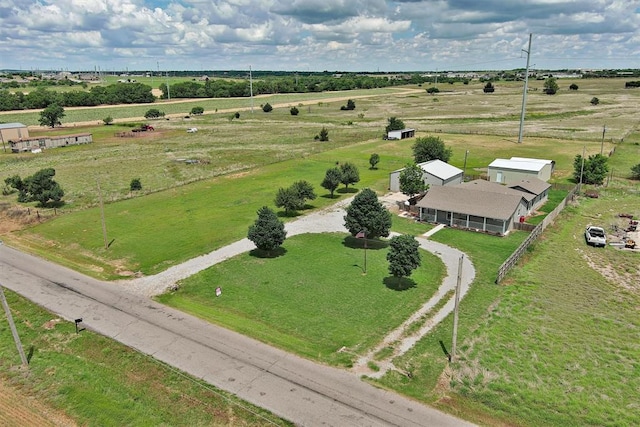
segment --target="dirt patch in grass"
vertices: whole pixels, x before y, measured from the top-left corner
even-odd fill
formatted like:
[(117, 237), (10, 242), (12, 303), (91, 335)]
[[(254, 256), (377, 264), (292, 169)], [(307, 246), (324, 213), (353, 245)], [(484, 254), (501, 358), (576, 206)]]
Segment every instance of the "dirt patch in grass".
[(55, 426), (75, 426), (78, 425), (64, 414), (44, 405), (35, 398), (26, 395), (4, 381), (4, 379), (0, 379), (0, 425), (7, 426), (40, 426), (44, 427)]
[(628, 290), (636, 291), (640, 291), (640, 270), (636, 269), (635, 271), (623, 271), (617, 270), (614, 266), (586, 253), (578, 248), (578, 251), (586, 261), (589, 267), (601, 274), (603, 277), (611, 282)]

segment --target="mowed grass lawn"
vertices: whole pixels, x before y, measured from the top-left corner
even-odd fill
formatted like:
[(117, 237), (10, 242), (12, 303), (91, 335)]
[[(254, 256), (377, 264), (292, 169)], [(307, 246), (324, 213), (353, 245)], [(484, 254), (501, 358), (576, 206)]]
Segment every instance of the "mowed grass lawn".
[[(410, 277), (400, 280), (390, 277), (386, 260), (387, 244), (383, 241), (370, 240), (367, 251), (367, 272), (363, 274), (365, 252), (361, 241), (342, 233), (324, 233), (300, 235), (288, 238), (283, 245), (284, 254), (273, 258), (262, 258), (253, 253), (246, 253), (216, 265), (181, 282), (179, 290), (158, 297), (159, 301), (257, 339), (277, 346), (300, 355), (331, 364), (350, 366), (356, 354), (363, 354), (390, 330), (398, 326), (435, 293), (445, 274), (444, 265), (437, 256), (421, 250), (422, 264)], [(215, 290), (220, 285), (223, 295), (216, 297)], [(345, 346), (348, 352), (337, 352)]]

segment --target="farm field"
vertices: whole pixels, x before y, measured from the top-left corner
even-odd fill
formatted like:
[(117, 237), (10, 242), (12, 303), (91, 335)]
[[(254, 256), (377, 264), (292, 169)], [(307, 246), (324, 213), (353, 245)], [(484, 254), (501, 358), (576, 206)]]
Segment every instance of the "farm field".
[[(519, 232), (505, 239), (453, 230), (441, 230), (432, 238), (467, 252), (478, 270), (474, 284), (462, 303), (458, 361), (448, 365), (446, 356), (453, 324), (450, 317), (394, 364), (412, 373), (412, 378), (389, 372), (378, 383), (470, 420), (489, 425), (637, 425), (640, 412), (635, 397), (640, 379), (637, 362), (638, 289), (620, 283), (638, 283), (638, 255), (584, 247), (582, 233), (587, 222), (603, 221), (607, 225), (620, 210), (640, 214), (638, 181), (626, 179), (640, 158), (637, 107), (640, 92), (624, 89), (624, 80), (577, 80), (580, 90), (570, 92), (562, 80), (560, 93), (552, 98), (533, 89), (529, 96), (524, 143), (516, 144), (521, 94), (517, 84), (498, 83), (495, 95), (483, 95), (479, 84), (442, 86), (438, 95), (407, 91), (356, 99), (357, 109), (351, 113), (338, 110), (344, 101), (312, 103), (293, 118), (284, 106), (268, 114), (243, 112), (237, 121), (222, 114), (157, 122), (157, 132), (134, 140), (116, 139), (111, 133), (125, 125), (79, 128), (97, 132), (94, 144), (35, 155), (0, 155), (0, 176), (26, 175), (48, 165), (56, 165), (56, 179), (67, 190), (67, 205), (56, 212), (56, 219), (0, 236), (5, 242), (43, 255), (100, 278), (117, 279), (133, 274), (151, 274), (245, 236), (259, 206), (272, 205), (276, 189), (303, 178), (313, 183), (320, 196), (310, 204), (317, 209), (354, 194), (342, 191), (332, 200), (318, 187), (326, 169), (341, 161), (354, 161), (360, 169), (361, 181), (355, 189), (370, 187), (384, 194), (389, 173), (410, 161), (412, 141), (382, 141), (381, 136), (387, 117), (397, 116), (421, 136), (437, 134), (453, 149), (452, 164), (461, 167), (468, 149), (467, 174), (482, 174), (493, 158), (514, 156), (548, 158), (557, 161), (553, 182), (570, 183), (575, 154), (616, 151), (609, 161), (614, 173), (608, 187), (600, 189), (600, 200), (579, 199), (538, 242), (502, 287), (494, 284), (496, 269), (526, 235)], [(164, 301), (220, 323), (220, 314), (198, 304), (211, 291), (201, 285), (211, 273), (237, 277), (246, 262), (270, 263), (249, 256), (222, 264), (187, 280), (177, 295), (164, 295)], [(313, 319), (304, 319), (302, 309), (283, 308), (291, 320), (268, 341), (293, 350), (302, 341), (291, 325), (297, 324), (309, 334), (303, 340), (314, 340)], [(224, 325), (238, 330), (253, 329), (247, 318), (266, 316), (263, 328), (276, 330), (273, 313), (254, 314), (247, 306)], [(302, 346), (301, 354), (348, 367), (349, 359), (330, 353), (336, 342), (328, 342), (323, 349)], [(105, 214), (112, 245), (103, 250), (96, 177), (106, 197)], [(394, 229), (417, 234), (428, 228), (420, 224), (394, 221)], [(330, 130), (329, 144), (312, 140), (323, 125)], [(143, 184), (142, 194), (130, 194), (128, 184), (136, 176)], [(368, 170), (368, 157), (375, 151), (382, 159), (377, 170)], [(371, 330), (352, 341), (371, 345), (377, 333)], [(13, 204), (16, 196), (1, 197), (4, 207)], [(250, 282), (237, 295), (254, 294)], [(198, 134), (185, 134), (186, 127), (198, 126)], [(260, 293), (254, 303), (266, 303), (267, 295)], [(602, 101), (597, 107), (588, 103), (593, 95)], [(178, 159), (197, 159), (200, 163), (186, 164)]]

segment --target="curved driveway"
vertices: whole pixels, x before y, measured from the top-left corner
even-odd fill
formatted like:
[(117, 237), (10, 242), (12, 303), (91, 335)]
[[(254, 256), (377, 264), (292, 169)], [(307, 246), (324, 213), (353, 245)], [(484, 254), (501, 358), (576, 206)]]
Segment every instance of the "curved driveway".
[[(121, 287), (84, 276), (76, 272), (9, 248), (0, 244), (0, 283), (70, 321), (82, 317), (87, 328), (112, 338), (266, 409), (299, 425), (352, 426), (460, 426), (469, 424), (461, 420), (391, 392), (378, 389), (362, 381), (353, 373), (321, 365), (274, 348), (155, 302), (144, 295), (151, 289), (147, 278), (136, 280), (135, 293)], [(315, 228), (323, 223), (326, 231), (343, 231), (344, 200), (340, 205), (304, 217), (287, 225), (288, 235), (320, 231)], [(165, 285), (173, 283), (185, 273), (193, 274), (211, 261), (210, 257), (221, 260), (253, 248), (245, 240), (168, 270), (154, 277)]]

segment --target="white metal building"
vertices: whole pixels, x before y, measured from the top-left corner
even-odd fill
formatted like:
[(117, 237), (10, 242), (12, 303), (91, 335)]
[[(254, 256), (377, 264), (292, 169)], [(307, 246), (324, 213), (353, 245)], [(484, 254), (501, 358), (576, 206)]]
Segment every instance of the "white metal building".
[[(463, 171), (460, 169), (438, 159), (418, 164), (424, 172), (423, 175), (424, 182), (430, 187), (439, 186), (446, 186), (460, 184), (463, 179)], [(399, 177), (404, 168), (390, 172), (389, 190), (393, 192), (399, 192), (400, 188)]]
[(550, 160), (516, 157), (509, 159), (495, 159), (488, 167), (488, 175), (490, 181), (508, 185), (514, 183), (531, 178), (537, 178), (546, 182), (551, 178), (555, 166), (555, 162)]

